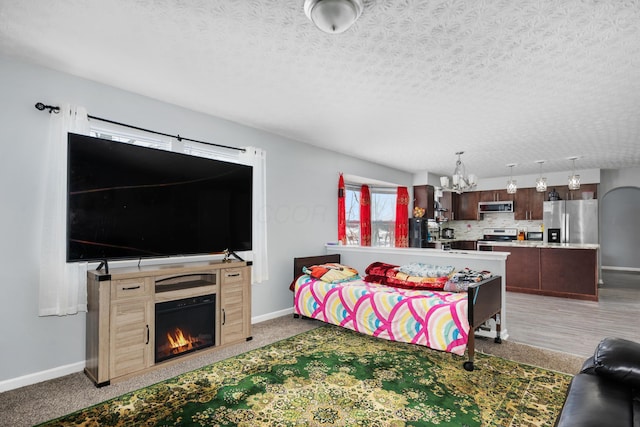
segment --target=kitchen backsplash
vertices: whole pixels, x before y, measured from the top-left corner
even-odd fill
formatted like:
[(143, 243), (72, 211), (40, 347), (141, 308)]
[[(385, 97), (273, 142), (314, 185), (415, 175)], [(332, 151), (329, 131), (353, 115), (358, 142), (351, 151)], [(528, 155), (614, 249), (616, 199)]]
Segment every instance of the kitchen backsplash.
[(481, 240), (483, 237), (483, 230), (486, 228), (509, 228), (524, 229), (526, 232), (531, 231), (541, 231), (543, 222), (540, 220), (515, 220), (512, 213), (491, 213), (487, 214), (483, 214), (483, 219), (478, 221), (471, 220), (453, 221), (440, 223), (441, 229), (448, 227), (454, 229), (454, 236), (456, 240)]

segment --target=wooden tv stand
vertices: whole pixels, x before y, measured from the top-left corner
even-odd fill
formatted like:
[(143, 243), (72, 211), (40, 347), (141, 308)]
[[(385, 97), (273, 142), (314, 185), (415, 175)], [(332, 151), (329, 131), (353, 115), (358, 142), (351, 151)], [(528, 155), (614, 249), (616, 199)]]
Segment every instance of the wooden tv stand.
[[(214, 351), (222, 347), (251, 339), (251, 273), (250, 262), (225, 262), (217, 261), (140, 267), (112, 268), (107, 275), (104, 271), (88, 271), (87, 283), (88, 311), (86, 317), (86, 362), (85, 373), (99, 386), (109, 385), (111, 381), (142, 373), (156, 367), (208, 351)], [(155, 304), (163, 302), (206, 295), (215, 294), (215, 342), (213, 346), (166, 361), (155, 363)]]

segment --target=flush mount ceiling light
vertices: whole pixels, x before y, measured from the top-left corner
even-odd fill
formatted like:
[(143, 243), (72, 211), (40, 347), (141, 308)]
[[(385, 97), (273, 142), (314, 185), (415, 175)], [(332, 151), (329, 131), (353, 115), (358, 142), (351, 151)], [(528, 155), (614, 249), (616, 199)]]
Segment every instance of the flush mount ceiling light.
[(544, 162), (544, 160), (535, 161), (540, 165), (540, 174), (538, 178), (536, 180), (536, 191), (539, 192), (545, 192), (547, 189), (547, 185), (546, 178), (542, 176), (542, 166)]
[(440, 177), (441, 186), (444, 191), (453, 191), (459, 194), (472, 189), (476, 187), (477, 183), (477, 177), (472, 174), (467, 175), (465, 166), (461, 160), (461, 156), (465, 152), (461, 151), (455, 153), (458, 157), (454, 171), (451, 180), (451, 182), (447, 176)]
[(338, 34), (343, 32), (350, 28), (360, 16), (363, 10), (363, 4), (362, 0), (305, 0), (304, 5), (304, 10), (306, 15), (319, 29), (327, 33), (334, 34)]
[(506, 166), (510, 167), (510, 178), (507, 183), (507, 187), (506, 189), (508, 194), (512, 194), (516, 193), (517, 189), (517, 184), (516, 180), (513, 179), (513, 173), (512, 175), (513, 167), (517, 165), (515, 164), (509, 164)]
[(576, 174), (575, 171), (575, 161), (578, 157), (571, 157), (567, 159), (572, 161), (572, 172), (571, 176), (569, 176), (568, 186), (569, 190), (576, 190), (580, 189), (580, 175)]

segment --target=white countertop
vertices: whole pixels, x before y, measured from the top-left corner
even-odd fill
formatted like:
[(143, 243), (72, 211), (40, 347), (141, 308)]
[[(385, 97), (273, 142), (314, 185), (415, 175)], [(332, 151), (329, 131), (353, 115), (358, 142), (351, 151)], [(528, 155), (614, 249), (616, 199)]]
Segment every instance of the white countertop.
[(549, 243), (541, 241), (515, 241), (507, 242), (488, 242), (489, 245), (494, 246), (517, 247), (545, 248), (579, 249), (599, 249), (599, 244), (583, 244), (561, 243)]

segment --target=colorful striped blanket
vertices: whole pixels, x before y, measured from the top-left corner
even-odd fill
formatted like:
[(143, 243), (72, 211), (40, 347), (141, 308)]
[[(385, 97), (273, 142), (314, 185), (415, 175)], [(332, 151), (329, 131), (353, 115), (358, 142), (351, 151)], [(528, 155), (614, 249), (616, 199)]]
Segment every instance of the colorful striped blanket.
[(434, 349), (461, 355), (465, 352), (469, 333), (467, 293), (454, 293), (439, 291), (399, 289), (380, 284), (357, 280), (340, 283), (328, 283), (303, 274), (295, 282), (294, 295), (295, 313), (350, 329), (379, 338), (422, 345)]

